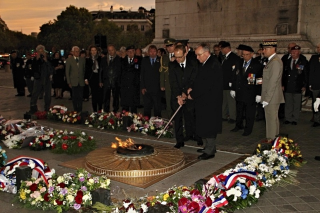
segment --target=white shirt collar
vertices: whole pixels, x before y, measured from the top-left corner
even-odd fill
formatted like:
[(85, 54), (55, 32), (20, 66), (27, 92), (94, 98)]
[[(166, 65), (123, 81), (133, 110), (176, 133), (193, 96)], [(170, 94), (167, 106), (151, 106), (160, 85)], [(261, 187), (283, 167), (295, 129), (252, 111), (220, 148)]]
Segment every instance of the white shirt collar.
[(185, 68), (186, 66), (186, 57), (184, 61), (185, 62), (180, 63), (180, 67), (181, 65), (182, 63)]
[(229, 52), (225, 55), (226, 57), (226, 58), (230, 55), (231, 51)]
[(203, 62), (202, 67), (204, 65), (211, 56), (211, 53), (208, 58)]
[(268, 61), (270, 61), (274, 56), (275, 55), (277, 54), (276, 53), (272, 54), (269, 58), (268, 56)]

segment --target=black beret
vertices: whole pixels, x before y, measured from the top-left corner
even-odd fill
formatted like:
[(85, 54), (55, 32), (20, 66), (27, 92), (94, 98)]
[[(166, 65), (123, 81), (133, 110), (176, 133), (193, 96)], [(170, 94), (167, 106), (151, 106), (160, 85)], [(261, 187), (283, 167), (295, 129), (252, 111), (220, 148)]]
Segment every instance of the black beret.
[(252, 47), (245, 45), (244, 44), (241, 50), (252, 52), (254, 52), (254, 49), (253, 51)]
[(298, 45), (296, 45), (292, 47), (291, 50), (300, 50), (302, 48)]
[(221, 44), (221, 48), (230, 47), (231, 47), (230, 43), (228, 42), (224, 42), (226, 41), (222, 42), (221, 42), (220, 46)]
[(133, 45), (131, 45), (127, 47), (126, 50), (126, 51), (131, 49), (135, 49), (135, 46)]
[(240, 44), (239, 45), (236, 49), (240, 50), (244, 50), (243, 47), (244, 49), (246, 45)]

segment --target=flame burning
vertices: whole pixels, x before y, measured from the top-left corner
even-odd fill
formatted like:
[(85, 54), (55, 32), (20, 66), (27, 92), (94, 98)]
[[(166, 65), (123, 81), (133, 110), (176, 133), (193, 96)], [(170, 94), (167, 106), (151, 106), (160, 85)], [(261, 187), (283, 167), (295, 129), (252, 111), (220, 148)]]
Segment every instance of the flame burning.
[(115, 149), (119, 147), (126, 149), (129, 149), (138, 150), (142, 149), (142, 146), (136, 146), (133, 139), (129, 138), (124, 141), (121, 139), (117, 137), (114, 138), (118, 141), (111, 144), (111, 148), (114, 148)]

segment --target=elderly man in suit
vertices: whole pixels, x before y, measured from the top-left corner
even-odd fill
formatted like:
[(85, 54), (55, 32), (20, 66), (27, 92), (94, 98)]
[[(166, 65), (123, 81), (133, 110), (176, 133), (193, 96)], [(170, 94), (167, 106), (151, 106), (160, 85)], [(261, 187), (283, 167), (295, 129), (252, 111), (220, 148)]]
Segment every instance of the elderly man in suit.
[[(242, 45), (241, 48), (243, 58), (236, 65), (235, 71), (233, 74), (233, 80), (232, 85), (231, 96), (235, 97), (236, 101), (236, 127), (230, 131), (236, 132), (239, 130), (244, 128), (244, 132), (241, 136), (247, 136), (251, 134), (253, 128), (256, 109), (256, 102), (260, 103), (261, 97), (260, 95), (261, 93), (262, 65), (258, 61), (253, 59), (254, 50), (250, 46)], [(243, 125), (243, 116), (245, 113), (245, 128)]]
[(215, 157), (216, 147), (216, 135), (222, 132), (222, 109), (223, 87), (223, 75), (220, 63), (210, 53), (210, 45), (202, 43), (196, 48), (195, 52), (200, 63), (198, 67), (198, 71), (192, 88), (187, 89), (188, 99), (193, 99), (195, 103), (196, 125), (196, 134), (201, 137), (205, 145), (203, 150), (197, 150), (204, 153), (197, 158), (201, 160), (206, 160)]
[(148, 55), (142, 59), (141, 66), (141, 73), (140, 77), (141, 83), (140, 81), (141, 92), (143, 96), (144, 108), (144, 115), (150, 117), (151, 115), (151, 110), (153, 106), (154, 112), (154, 116), (161, 117), (161, 101), (160, 78), (160, 74), (159, 70), (160, 66), (160, 59), (157, 55), (157, 47), (154, 45), (150, 45), (148, 48)]
[(66, 76), (67, 82), (70, 88), (72, 88), (72, 99), (74, 111), (81, 112), (82, 110), (83, 93), (83, 89), (85, 84), (85, 77), (84, 79), (85, 71), (85, 58), (79, 57), (80, 53), (80, 48), (76, 46), (72, 47), (73, 56), (68, 58), (66, 61)]
[(276, 40), (266, 40), (262, 42), (264, 56), (268, 58), (268, 62), (264, 68), (263, 71), (262, 89), (261, 96), (261, 102), (265, 111), (266, 127), (266, 139), (272, 139), (279, 134), (279, 123), (278, 112), (280, 103), (284, 103), (284, 99), (281, 82), (283, 70), (283, 65), (281, 59), (277, 56), (276, 52), (277, 42)]
[(113, 104), (113, 112), (117, 112), (119, 108), (120, 83), (121, 79), (121, 58), (116, 54), (116, 50), (114, 45), (110, 44), (107, 48), (108, 52), (107, 56), (101, 59), (100, 69), (101, 67), (101, 69), (99, 81), (100, 83), (100, 87), (104, 87), (104, 111), (109, 113), (110, 109), (110, 102), (111, 94), (112, 92)]

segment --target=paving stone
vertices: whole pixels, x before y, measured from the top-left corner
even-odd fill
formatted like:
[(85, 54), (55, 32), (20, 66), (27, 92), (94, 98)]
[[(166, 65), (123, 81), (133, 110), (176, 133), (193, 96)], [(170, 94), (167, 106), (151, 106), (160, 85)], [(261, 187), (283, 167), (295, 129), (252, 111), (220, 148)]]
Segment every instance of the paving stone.
[(305, 211), (314, 210), (312, 207), (307, 204), (292, 204), (293, 207), (299, 211)]
[(301, 196), (300, 199), (301, 199), (307, 203), (319, 202), (319, 199), (315, 198), (317, 197), (311, 196)]
[(279, 210), (281, 211), (279, 212), (295, 212), (299, 211), (292, 206), (292, 205), (280, 205), (275, 207)]

